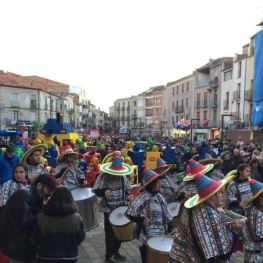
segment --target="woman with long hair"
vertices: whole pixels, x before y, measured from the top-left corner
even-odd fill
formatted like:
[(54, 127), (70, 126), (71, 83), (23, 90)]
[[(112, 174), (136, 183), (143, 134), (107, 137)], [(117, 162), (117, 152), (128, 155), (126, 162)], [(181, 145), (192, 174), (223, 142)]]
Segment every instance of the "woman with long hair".
[(36, 233), (36, 237), (38, 242), (38, 256), (37, 263), (76, 263), (78, 255), (78, 246), (85, 240), (85, 234), (81, 216), (77, 212), (77, 207), (74, 201), (71, 193), (68, 188), (61, 186), (56, 189), (48, 202), (43, 209), (43, 212), (38, 217), (38, 224)]

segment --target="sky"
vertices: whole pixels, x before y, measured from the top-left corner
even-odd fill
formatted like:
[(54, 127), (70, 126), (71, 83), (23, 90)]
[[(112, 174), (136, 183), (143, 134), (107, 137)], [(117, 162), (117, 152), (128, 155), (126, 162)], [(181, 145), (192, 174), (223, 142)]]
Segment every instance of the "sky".
[(255, 26), (263, 20), (263, 2), (258, 0), (222, 0), (218, 1), (210, 0), (101, 0), (42, 0), (2, 0), (1, 4), (0, 21), (0, 69), (24, 76), (35, 75), (85, 89), (88, 97), (94, 105), (107, 112), (117, 99), (126, 98), (140, 93), (154, 86), (165, 85), (169, 82), (174, 81), (190, 74), (196, 69), (207, 63), (210, 58), (229, 56), (242, 52), (242, 47), (249, 42), (249, 38), (262, 28)]

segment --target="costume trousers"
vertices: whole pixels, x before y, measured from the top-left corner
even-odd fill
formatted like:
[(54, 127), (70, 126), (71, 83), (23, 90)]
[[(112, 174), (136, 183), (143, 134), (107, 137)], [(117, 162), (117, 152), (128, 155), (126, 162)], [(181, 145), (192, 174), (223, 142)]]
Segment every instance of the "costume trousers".
[(146, 263), (147, 259), (147, 249), (146, 245), (142, 245), (144, 246), (140, 246), (139, 248), (141, 256), (142, 262), (142, 263)]
[(105, 235), (106, 249), (106, 253), (105, 257), (107, 258), (111, 257), (118, 252), (118, 251), (121, 246), (121, 241), (120, 241), (114, 237), (114, 235), (109, 219), (109, 214), (111, 213), (104, 213), (104, 227)]

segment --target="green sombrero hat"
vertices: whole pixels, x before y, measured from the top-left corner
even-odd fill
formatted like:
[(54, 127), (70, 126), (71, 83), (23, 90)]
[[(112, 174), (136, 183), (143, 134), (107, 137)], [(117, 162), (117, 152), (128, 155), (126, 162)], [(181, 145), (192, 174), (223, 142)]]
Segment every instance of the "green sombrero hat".
[(244, 202), (243, 207), (244, 207), (248, 206), (251, 202), (263, 193), (263, 184), (258, 181), (254, 179), (250, 179), (249, 184), (251, 189), (252, 195), (253, 196), (249, 198), (249, 199)]
[(215, 164), (211, 164), (203, 165), (199, 163), (193, 159), (190, 159), (188, 162), (188, 164), (190, 168), (190, 173), (185, 176), (183, 180), (184, 181), (188, 181), (193, 180), (195, 175), (199, 173), (204, 174), (213, 169), (214, 165)]
[(200, 173), (197, 173), (194, 177), (195, 184), (197, 188), (197, 194), (187, 200), (183, 205), (187, 208), (192, 208), (202, 203), (218, 192), (228, 181), (229, 180), (225, 179), (218, 181), (212, 179)]
[(204, 165), (210, 164), (214, 164), (221, 163), (224, 161), (222, 159), (218, 158), (212, 158), (210, 154), (208, 153), (205, 154), (205, 159), (202, 159), (197, 162)]
[(28, 158), (32, 153), (36, 151), (40, 151), (41, 157), (42, 155), (42, 158), (45, 153), (48, 147), (46, 146), (48, 145), (43, 144), (39, 144), (37, 145), (32, 147), (25, 152), (22, 157), (21, 160), (22, 163), (27, 164)]
[(118, 156), (115, 156), (112, 162), (110, 163), (101, 164), (100, 169), (101, 171), (112, 175), (121, 176), (125, 176), (131, 173), (132, 171), (132, 167), (129, 165), (125, 163), (122, 163), (122, 158)]

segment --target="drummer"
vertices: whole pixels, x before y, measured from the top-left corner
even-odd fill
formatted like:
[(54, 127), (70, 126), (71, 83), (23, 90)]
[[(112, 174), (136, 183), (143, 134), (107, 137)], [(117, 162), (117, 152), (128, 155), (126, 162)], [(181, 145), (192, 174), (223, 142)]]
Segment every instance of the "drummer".
[(119, 156), (115, 156), (112, 163), (106, 163), (101, 165), (100, 168), (101, 172), (97, 179), (93, 188), (95, 193), (99, 198), (99, 208), (100, 212), (104, 213), (104, 226), (106, 247), (106, 251), (105, 258), (106, 262), (115, 262), (115, 259), (119, 259), (123, 260), (127, 258), (124, 255), (120, 254), (119, 250), (121, 246), (121, 241), (115, 238), (109, 219), (109, 216), (112, 210), (121, 205), (126, 201), (131, 201), (133, 197), (130, 193), (130, 185), (126, 176), (130, 174), (132, 170), (131, 166), (122, 162), (122, 158)]
[(80, 154), (73, 151), (71, 147), (69, 145), (65, 145), (66, 148), (63, 154), (60, 155), (58, 159), (58, 165), (56, 166), (55, 175), (56, 178), (59, 183), (67, 187), (71, 190), (85, 186), (87, 183), (84, 173), (77, 167), (76, 160), (79, 158)]
[[(167, 172), (171, 169), (171, 165), (166, 164), (162, 158), (157, 158), (156, 163), (156, 168), (154, 169), (153, 170), (161, 176), (159, 180), (160, 180), (161, 185), (160, 192), (165, 199), (167, 204), (173, 202), (174, 195), (173, 192), (177, 189), (177, 185), (175, 181), (174, 181), (172, 177), (167, 175)], [(174, 165), (173, 168), (175, 167)]]
[[(171, 263), (183, 262), (187, 263), (202, 262), (208, 262), (229, 263), (229, 259), (231, 255), (231, 249), (233, 245), (233, 236), (231, 232), (226, 229), (224, 222), (217, 210), (217, 208), (222, 206), (224, 196), (221, 189), (228, 181), (226, 178), (221, 181), (216, 181), (200, 173), (194, 174), (194, 179), (198, 194), (197, 194), (186, 201), (184, 205), (186, 208), (182, 213), (179, 225), (175, 230), (174, 241), (169, 255), (168, 262)], [(246, 221), (235, 219), (228, 223), (235, 231), (241, 231)]]
[(170, 222), (173, 218), (167, 208), (167, 204), (163, 196), (159, 193), (161, 186), (160, 179), (160, 175), (153, 171), (145, 167), (142, 172), (143, 176), (142, 178), (143, 184), (142, 188), (139, 190), (143, 193), (137, 196), (130, 204), (125, 215), (133, 222), (137, 223), (138, 229), (137, 235), (142, 262), (142, 263), (146, 263), (147, 248), (146, 245), (149, 238), (154, 236), (167, 235), (173, 228)]

